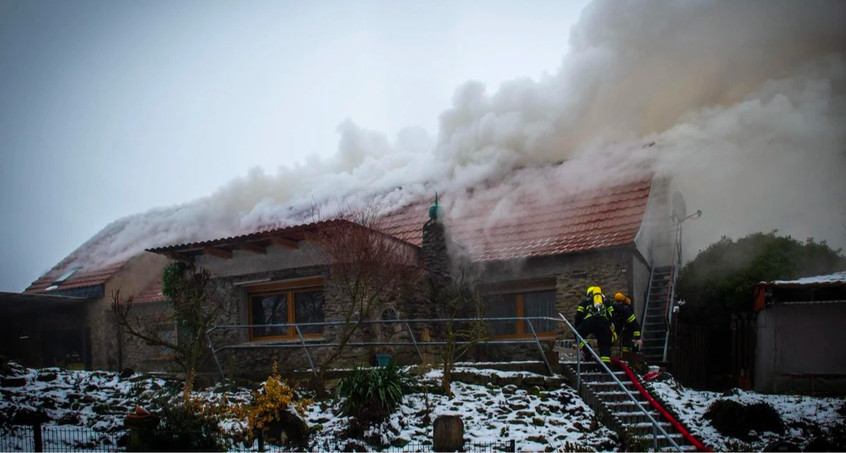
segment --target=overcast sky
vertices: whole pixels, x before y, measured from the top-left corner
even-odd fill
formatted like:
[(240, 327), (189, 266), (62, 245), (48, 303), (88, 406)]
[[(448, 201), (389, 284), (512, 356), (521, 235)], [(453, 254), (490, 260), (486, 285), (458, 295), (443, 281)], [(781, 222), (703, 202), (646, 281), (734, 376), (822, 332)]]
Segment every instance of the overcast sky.
[[(719, 238), (774, 231), (797, 238), (825, 240), (836, 249), (846, 246), (846, 2), (837, 0), (651, 1), (534, 2), (338, 1), (56, 1), (0, 1), (0, 291), (19, 291), (91, 238), (55, 275), (77, 265), (89, 270), (132, 257), (146, 248), (215, 238), (308, 221), (310, 211), (329, 216), (342, 205), (380, 204), (393, 209), (439, 190), (458, 216), (473, 185), (516, 187), (539, 196), (582, 189), (588, 184), (614, 184), (645, 170), (665, 178), (686, 197), (689, 213), (701, 208), (703, 217), (685, 224), (684, 256), (689, 259)], [(515, 197), (502, 196), (488, 221), (515, 211)]]
[(559, 67), (567, 48), (569, 28), (578, 18), (585, 1), (455, 2), (335, 1), (58, 1), (0, 0), (0, 255), (0, 291), (20, 291), (107, 224), (123, 216), (197, 199), (258, 166), (273, 174), (279, 166), (304, 163), (309, 155), (329, 156), (338, 150), (338, 125), (346, 120), (393, 138), (405, 127), (422, 126), (434, 142), (440, 113), (447, 108), (458, 85), (474, 79), (495, 90), (503, 81), (526, 76), (537, 79)]

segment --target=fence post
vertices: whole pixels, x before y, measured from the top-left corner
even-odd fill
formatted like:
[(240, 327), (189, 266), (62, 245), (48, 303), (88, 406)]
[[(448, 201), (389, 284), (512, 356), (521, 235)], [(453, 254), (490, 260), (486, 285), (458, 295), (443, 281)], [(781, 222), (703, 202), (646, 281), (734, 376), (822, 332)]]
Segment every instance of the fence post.
[(261, 452), (265, 452), (265, 448), (264, 429), (257, 429), (258, 451)]
[(34, 441), (33, 450), (36, 452), (43, 452), (43, 446), (42, 427), (41, 423), (36, 423), (32, 425), (33, 431)]

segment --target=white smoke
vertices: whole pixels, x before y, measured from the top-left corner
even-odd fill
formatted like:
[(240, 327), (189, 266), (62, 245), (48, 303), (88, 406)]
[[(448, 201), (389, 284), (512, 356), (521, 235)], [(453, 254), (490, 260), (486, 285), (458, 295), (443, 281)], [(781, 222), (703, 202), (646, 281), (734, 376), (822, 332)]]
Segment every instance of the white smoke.
[(175, 207), (156, 210), (116, 221), (75, 252), (78, 258), (99, 264), (125, 259), (145, 248), (214, 238), (310, 220), (316, 208), (325, 217), (344, 207), (379, 200), (383, 206), (398, 206), (438, 190), (461, 194), (457, 189), (498, 180), (510, 187), (531, 187), (540, 193), (569, 190), (591, 182), (605, 184), (645, 169), (671, 177), (675, 187), (684, 192), (690, 210), (703, 209), (703, 218), (686, 224), (687, 258), (724, 234), (734, 236), (775, 229), (801, 239), (812, 236), (838, 247), (846, 247), (846, 179), (842, 174), (846, 168), (846, 97), (846, 2), (747, 1), (743, 2), (690, 1), (624, 2), (605, 0), (590, 4), (571, 31), (570, 48), (557, 72), (537, 80), (515, 79), (489, 95), (483, 85), (470, 81), (456, 89), (452, 106), (441, 115), (439, 136), (433, 141), (420, 129), (410, 128), (391, 141), (382, 134), (364, 129), (347, 120), (338, 127), (339, 149), (332, 159), (310, 158), (305, 164), (280, 168), (274, 176), (257, 169), (221, 187), (211, 196)]

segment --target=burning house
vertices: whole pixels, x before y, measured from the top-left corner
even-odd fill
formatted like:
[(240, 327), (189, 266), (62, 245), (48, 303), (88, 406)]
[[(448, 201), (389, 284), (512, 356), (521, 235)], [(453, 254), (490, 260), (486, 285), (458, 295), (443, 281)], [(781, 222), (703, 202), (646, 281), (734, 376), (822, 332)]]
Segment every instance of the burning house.
[[(50, 285), (60, 267), (36, 281), (26, 294), (62, 294), (83, 296), (87, 308), (82, 318), (90, 347), (88, 367), (169, 370), (168, 355), (159, 347), (142, 343), (121, 331), (109, 310), (110, 292), (119, 288), (123, 297), (133, 296), (136, 313), (153, 320), (167, 312), (168, 304), (161, 294), (161, 269), (168, 259), (190, 262), (210, 272), (217, 294), (229, 308), (210, 338), (218, 349), (217, 362), (228, 373), (265, 372), (275, 360), (285, 369), (306, 368), (330, 354), (330, 348), (301, 348), (302, 342), (338, 344), (339, 326), (331, 324), (343, 320), (350, 300), (334, 281), (333, 261), (321, 241), (334, 234), (354, 232), (390, 242), (392, 252), (426, 269), (430, 275), (460, 272), (466, 273), (483, 303), (486, 318), (572, 316), (586, 286), (600, 285), (607, 293), (622, 292), (631, 295), (638, 318), (643, 312), (651, 268), (668, 261), (671, 224), (665, 179), (644, 176), (613, 184), (580, 186), (553, 192), (538, 192), (530, 189), (543, 186), (517, 186), (511, 180), (441, 196), (439, 206), (443, 214), (430, 219), (432, 199), (423, 199), (381, 211), (376, 222), (368, 226), (344, 218), (268, 227), (237, 235), (169, 245), (154, 246), (125, 262), (94, 270), (84, 269), (55, 288)], [(374, 318), (409, 320), (431, 318), (435, 312), (425, 290), (380, 299)], [(490, 338), (530, 339), (554, 336), (560, 327), (551, 322), (514, 321), (490, 322)], [(361, 335), (376, 335), (398, 341), (427, 335), (415, 327), (363, 329)], [(350, 362), (367, 360), (373, 349), (352, 348), (340, 360)], [(162, 335), (178, 339), (174, 324), (161, 324)], [(514, 358), (492, 349), (492, 357), (506, 360)], [(379, 264), (390, 269), (391, 261), (384, 256)]]

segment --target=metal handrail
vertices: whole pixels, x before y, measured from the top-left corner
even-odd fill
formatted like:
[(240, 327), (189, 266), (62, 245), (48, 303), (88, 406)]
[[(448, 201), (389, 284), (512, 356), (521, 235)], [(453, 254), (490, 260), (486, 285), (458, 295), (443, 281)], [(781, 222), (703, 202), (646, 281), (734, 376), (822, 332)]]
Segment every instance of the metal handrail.
[[(586, 349), (594, 358), (603, 370), (613, 379), (636, 406), (647, 418), (653, 426), (653, 446), (657, 451), (657, 435), (656, 430), (660, 432), (671, 444), (678, 451), (682, 451), (679, 446), (653, 417), (648, 412), (608, 367), (601, 359), (594, 349), (590, 346), (566, 318), (563, 314), (559, 313), (560, 318), (576, 337), (579, 345), (583, 344)], [(579, 352), (577, 355), (577, 385), (580, 389), (581, 383), (579, 365), (581, 361)]]
[[(317, 377), (317, 371), (308, 349), (314, 348), (337, 347), (341, 345), (336, 342), (326, 342), (321, 338), (310, 341), (302, 335), (301, 327), (336, 326), (360, 322), (356, 321), (332, 321), (301, 323), (249, 324), (235, 324), (214, 326), (206, 331), (206, 335), (209, 346), (221, 377), (226, 378), (218, 356), (219, 351), (234, 349), (278, 349), (301, 348), (307, 356), (312, 373)], [(471, 341), (453, 341), (452, 344), (463, 345), (478, 343), (489, 344), (535, 344), (550, 375), (555, 373), (546, 357), (540, 344), (547, 339), (540, 337), (534, 327), (532, 321), (549, 321), (558, 322), (557, 318), (543, 317), (497, 317), (495, 318), (437, 318), (382, 320), (361, 320), (360, 324), (404, 324), (407, 328), (410, 335), (411, 342), (403, 341), (363, 341), (347, 342), (345, 346), (356, 347), (381, 346), (402, 346), (413, 345), (422, 361), (423, 355), (419, 346), (444, 346), (451, 343), (446, 341), (418, 341), (412, 331), (410, 324), (435, 324), (447, 322), (477, 322), (522, 321), (527, 322), (531, 333), (531, 338), (521, 339), (486, 339)], [(270, 328), (295, 328), (298, 336), (274, 343), (244, 343), (215, 347), (212, 337), (212, 333), (218, 330), (231, 329), (248, 329), (257, 327)]]
[(644, 324), (644, 330), (645, 328), (646, 318), (648, 311), (651, 296), (652, 284), (654, 276), (654, 272), (655, 268), (654, 263), (650, 268), (649, 285), (648, 283), (646, 298), (641, 319), (643, 320)]
[(662, 358), (662, 362), (667, 362), (668, 349), (673, 310), (676, 286), (680, 265), (681, 267), (681, 243), (682, 221), (677, 224), (676, 237), (674, 243), (673, 260), (671, 268), (668, 297), (665, 316), (666, 324), (666, 328), (664, 346)]
[[(216, 353), (228, 349), (256, 349), (271, 348), (275, 349), (302, 348), (307, 355), (312, 372), (317, 376), (317, 371), (308, 352), (309, 348), (337, 347), (340, 343), (328, 343), (320, 341), (307, 341), (302, 334), (301, 327), (310, 326), (327, 326), (349, 324), (345, 321), (325, 321), (327, 322), (230, 325), (214, 326), (206, 331), (208, 343), (221, 376), (226, 378)], [(636, 399), (633, 395), (601, 360), (599, 356), (564, 316), (559, 313), (560, 318), (544, 317), (507, 317), (485, 318), (462, 318), (446, 319), (442, 318), (422, 319), (376, 320), (361, 320), (361, 324), (390, 324), (403, 323), (408, 329), (411, 341), (369, 341), (349, 342), (345, 344), (352, 347), (393, 345), (394, 346), (413, 345), (422, 359), (422, 355), (419, 346), (443, 346), (449, 343), (445, 341), (418, 341), (411, 330), (410, 324), (416, 323), (469, 322), (526, 321), (532, 334), (531, 339), (484, 339), (480, 341), (456, 341), (451, 344), (470, 344), (474, 343), (493, 344), (536, 344), (543, 362), (551, 374), (555, 374), (543, 351), (539, 337), (531, 321), (551, 321), (557, 323), (564, 322), (576, 337), (578, 346), (584, 343), (586, 349), (619, 386), (653, 425), (653, 441), (657, 450), (657, 441), (658, 431), (677, 449), (681, 451), (678, 445)], [(270, 344), (240, 344), (215, 347), (211, 335), (215, 331), (221, 329), (244, 329), (254, 327), (296, 327), (298, 341)], [(577, 389), (581, 388), (581, 356), (577, 352)]]

